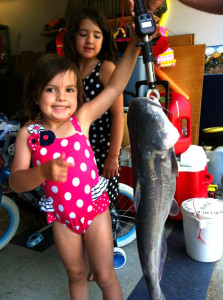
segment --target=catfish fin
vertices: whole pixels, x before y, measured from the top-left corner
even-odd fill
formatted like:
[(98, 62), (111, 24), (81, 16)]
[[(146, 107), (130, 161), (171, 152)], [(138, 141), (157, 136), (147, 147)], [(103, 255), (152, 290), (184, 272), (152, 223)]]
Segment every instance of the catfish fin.
[(165, 259), (166, 261), (167, 249), (167, 244), (166, 240), (165, 229), (164, 229), (162, 234), (161, 245), (159, 261), (158, 270), (158, 277), (160, 282), (162, 277), (164, 267)]
[(135, 211), (137, 212), (139, 204), (140, 204), (141, 194), (141, 188), (139, 183), (137, 182), (134, 194), (134, 203)]
[(174, 198), (171, 205), (171, 207), (169, 215), (172, 216), (177, 216), (179, 213), (179, 206), (176, 200)]
[(180, 175), (179, 174), (178, 169), (178, 164), (176, 158), (176, 156), (174, 150), (172, 150), (171, 154), (171, 158), (172, 170), (175, 175), (176, 176)]

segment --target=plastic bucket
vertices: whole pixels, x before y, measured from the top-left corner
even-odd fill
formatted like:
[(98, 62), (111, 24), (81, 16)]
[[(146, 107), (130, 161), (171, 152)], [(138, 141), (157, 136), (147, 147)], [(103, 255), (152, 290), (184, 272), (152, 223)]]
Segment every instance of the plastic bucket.
[(193, 198), (182, 202), (181, 209), (182, 214), (183, 218), (183, 225), (186, 249), (188, 255), (194, 259), (198, 261), (205, 262), (213, 262), (218, 260), (221, 258), (223, 251), (223, 237), (222, 233), (223, 223), (223, 199), (203, 198)]

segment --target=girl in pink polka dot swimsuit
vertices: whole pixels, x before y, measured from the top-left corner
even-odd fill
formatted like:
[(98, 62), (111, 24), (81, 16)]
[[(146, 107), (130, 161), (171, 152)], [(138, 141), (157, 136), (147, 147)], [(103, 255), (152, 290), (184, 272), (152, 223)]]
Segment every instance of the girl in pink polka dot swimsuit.
[[(68, 163), (72, 165), (68, 169), (66, 182), (56, 182), (48, 179), (43, 185), (46, 195), (46, 199), (41, 199), (40, 203), (42, 210), (47, 211), (47, 221), (50, 223), (56, 220), (69, 228), (75, 232), (81, 234), (87, 229), (97, 214), (106, 211), (109, 205), (109, 202), (106, 190), (107, 183), (104, 178), (99, 178), (93, 152), (89, 141), (82, 132), (79, 123), (74, 115), (70, 120), (73, 125), (75, 130), (75, 134), (66, 138), (56, 138), (48, 133), (41, 125), (35, 124), (28, 125), (28, 131), (31, 133), (28, 139), (28, 143), (32, 151), (32, 163), (34, 167), (45, 163), (50, 160), (60, 157), (62, 152)], [(94, 193), (97, 193), (95, 198)]]
[(102, 292), (103, 299), (112, 300), (122, 300), (122, 294), (113, 264), (113, 236), (109, 210), (108, 208), (109, 202), (106, 190), (106, 180), (99, 177), (97, 167), (88, 137), (90, 124), (106, 111), (123, 91), (128, 81), (139, 53), (139, 48), (135, 46), (138, 40), (134, 33), (130, 42), (119, 64), (112, 75), (108, 85), (90, 102), (82, 104), (83, 94), (82, 80), (75, 65), (69, 60), (55, 54), (49, 54), (42, 57), (35, 65), (30, 72), (24, 94), (24, 106), (20, 116), (25, 120), (36, 120), (21, 128), (17, 136), (15, 146), (15, 155), (12, 163), (9, 181), (11, 189), (18, 193), (31, 190), (42, 184), (45, 191), (46, 198), (41, 200), (41, 208), (46, 211), (48, 223), (52, 223), (55, 244), (69, 277), (69, 288), (71, 299), (87, 300), (89, 296), (87, 279), (88, 271), (88, 262), (86, 258), (86, 252), (96, 281)]

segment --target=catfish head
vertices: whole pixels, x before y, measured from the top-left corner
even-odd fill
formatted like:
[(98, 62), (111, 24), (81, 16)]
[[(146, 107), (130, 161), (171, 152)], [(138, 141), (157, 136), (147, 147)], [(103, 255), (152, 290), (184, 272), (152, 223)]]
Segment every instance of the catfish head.
[(179, 135), (178, 131), (169, 120), (167, 116), (164, 112), (159, 102), (156, 98), (152, 98), (138, 97), (140, 98), (133, 99), (130, 103), (128, 113), (128, 125), (131, 142), (139, 149), (140, 148), (149, 151), (152, 149), (159, 151), (167, 150), (174, 146), (178, 139), (179, 139)]

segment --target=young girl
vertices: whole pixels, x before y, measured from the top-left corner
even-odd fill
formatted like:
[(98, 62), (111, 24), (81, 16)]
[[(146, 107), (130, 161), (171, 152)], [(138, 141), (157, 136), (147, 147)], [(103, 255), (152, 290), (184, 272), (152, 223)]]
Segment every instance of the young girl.
[[(83, 79), (85, 93), (86, 97), (84, 101), (87, 102), (95, 98), (108, 84), (110, 78), (115, 68), (115, 63), (118, 59), (118, 53), (111, 29), (108, 21), (102, 12), (89, 8), (76, 8), (70, 16), (64, 38), (64, 54), (78, 65)], [(89, 137), (96, 160), (99, 174), (108, 179), (108, 193), (110, 201), (115, 201), (118, 195), (119, 156), (124, 128), (123, 97), (121, 94), (110, 108), (92, 124), (89, 131)], [(105, 97), (103, 101), (108, 101)]]
[[(15, 154), (11, 169), (10, 180), (10, 186), (13, 191), (20, 192), (31, 190), (42, 184), (47, 198), (42, 201), (42, 209), (46, 211), (48, 223), (53, 222), (53, 230), (56, 247), (68, 274), (71, 299), (88, 300), (88, 286), (87, 282), (88, 266), (85, 255), (86, 250), (95, 279), (102, 291), (103, 299), (110, 300), (119, 300), (123, 298), (113, 265), (113, 237), (108, 207), (109, 203), (105, 180), (99, 178), (93, 152), (87, 137), (90, 124), (106, 111), (123, 91), (128, 81), (140, 50), (136, 47), (137, 39), (134, 34), (118, 66), (113, 73), (107, 86), (92, 101), (82, 104), (82, 80), (75, 66), (70, 60), (54, 54), (44, 56), (31, 71), (26, 88), (24, 111), (28, 120), (36, 120), (34, 124), (22, 127), (17, 136), (15, 148)], [(32, 161), (33, 168), (29, 168)]]

